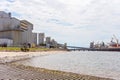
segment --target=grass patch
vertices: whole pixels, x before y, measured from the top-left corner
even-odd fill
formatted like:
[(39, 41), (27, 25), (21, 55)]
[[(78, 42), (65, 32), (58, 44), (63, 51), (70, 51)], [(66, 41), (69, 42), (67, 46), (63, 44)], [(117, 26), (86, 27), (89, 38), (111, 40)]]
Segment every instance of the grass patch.
[(29, 51), (33, 52), (40, 51), (47, 51), (51, 49), (46, 48), (29, 48)]
[(9, 50), (10, 52), (15, 51), (16, 52), (21, 51), (19, 47), (0, 47), (0, 51), (8, 52)]
[[(21, 47), (0, 47), (0, 51), (3, 52), (21, 52)], [(50, 48), (42, 48), (36, 47), (34, 48), (29, 48), (29, 51), (32, 52), (47, 51), (56, 51), (61, 50), (63, 49)]]

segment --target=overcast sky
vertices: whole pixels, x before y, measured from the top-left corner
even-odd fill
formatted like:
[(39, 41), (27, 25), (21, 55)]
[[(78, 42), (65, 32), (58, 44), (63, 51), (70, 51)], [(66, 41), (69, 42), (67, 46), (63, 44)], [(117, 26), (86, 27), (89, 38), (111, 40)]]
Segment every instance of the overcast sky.
[(56, 40), (57, 41), (62, 43), (67, 42), (69, 46), (70, 45), (83, 46), (88, 47), (90, 42), (92, 41), (99, 42), (97, 41), (102, 42), (100, 41), (110, 42), (111, 38), (113, 35), (114, 34), (120, 41), (120, 0), (0, 0), (0, 10), (2, 11), (11, 12), (14, 17), (21, 19), (25, 19), (34, 24), (34, 28), (33, 32), (43, 32), (47, 35), (45, 36), (50, 36)]

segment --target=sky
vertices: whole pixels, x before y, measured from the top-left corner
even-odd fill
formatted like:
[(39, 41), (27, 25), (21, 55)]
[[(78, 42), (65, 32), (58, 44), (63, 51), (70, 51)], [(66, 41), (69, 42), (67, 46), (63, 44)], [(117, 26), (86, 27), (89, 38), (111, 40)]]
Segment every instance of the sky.
[(27, 20), (32, 23), (33, 23), (34, 27), (33, 33), (34, 32), (44, 32), (46, 36), (50, 36), (60, 43), (67, 43), (68, 45), (75, 46), (89, 47), (89, 43), (92, 41), (97, 42), (95, 43), (100, 42), (104, 41), (104, 42), (108, 43), (110, 42), (113, 35), (115, 35), (120, 41), (120, 0), (0, 0), (0, 11), (11, 12), (13, 17), (15, 17), (22, 20), (23, 19)]

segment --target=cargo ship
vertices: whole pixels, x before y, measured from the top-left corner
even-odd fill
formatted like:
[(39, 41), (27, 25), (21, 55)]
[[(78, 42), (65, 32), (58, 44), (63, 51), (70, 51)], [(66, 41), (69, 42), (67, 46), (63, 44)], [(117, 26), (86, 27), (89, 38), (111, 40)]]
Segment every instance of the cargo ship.
[(90, 43), (90, 50), (93, 51), (120, 51), (120, 45), (119, 41), (116, 37), (114, 34), (110, 42), (106, 44), (104, 42), (98, 43), (100, 42), (96, 43), (94, 41)]

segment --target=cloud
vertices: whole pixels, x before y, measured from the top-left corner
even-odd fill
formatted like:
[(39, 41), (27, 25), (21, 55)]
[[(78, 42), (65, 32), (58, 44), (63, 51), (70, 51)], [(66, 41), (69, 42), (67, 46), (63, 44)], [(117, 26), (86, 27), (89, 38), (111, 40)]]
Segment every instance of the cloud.
[(51, 36), (60, 42), (66, 42), (70, 45), (84, 46), (88, 46), (91, 40), (92, 41), (110, 41), (112, 35), (114, 34), (120, 39), (119, 33), (120, 31), (120, 22), (119, 24), (120, 18), (120, 5), (120, 1), (118, 0), (75, 0), (0, 0), (1, 1), (0, 6), (1, 4), (0, 10), (2, 10), (8, 12), (12, 12), (12, 15), (20, 19), (25, 19), (33, 23), (34, 25), (34, 32), (45, 32), (46, 34), (46, 36)]
[(49, 19), (48, 18), (47, 23), (52, 23), (64, 26), (73, 26), (73, 24), (72, 23), (64, 22), (66, 21), (61, 21), (57, 19)]
[(5, 0), (12, 3), (13, 2), (15, 2), (15, 0)]

